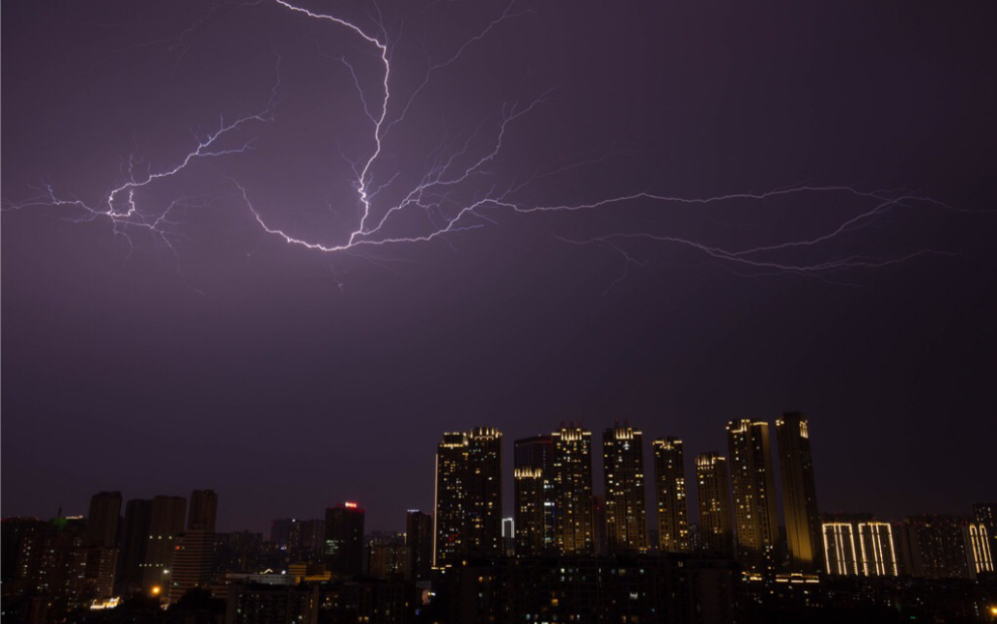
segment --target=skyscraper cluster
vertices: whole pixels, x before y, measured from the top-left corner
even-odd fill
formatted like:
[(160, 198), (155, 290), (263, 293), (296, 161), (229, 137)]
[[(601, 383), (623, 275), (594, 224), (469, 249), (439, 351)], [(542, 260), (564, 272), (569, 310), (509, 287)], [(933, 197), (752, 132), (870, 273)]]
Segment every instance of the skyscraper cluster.
[[(516, 554), (527, 556), (556, 555), (639, 554), (654, 549), (665, 552), (684, 552), (692, 549), (683, 441), (671, 435), (652, 441), (653, 490), (657, 512), (656, 540), (652, 543), (648, 530), (643, 433), (625, 423), (608, 428), (601, 434), (604, 499), (593, 492), (592, 432), (569, 422), (550, 434), (515, 440), (513, 469)], [(710, 451), (694, 458), (699, 505), (699, 549), (736, 557), (747, 570), (773, 573), (779, 560), (780, 531), (769, 422), (737, 419), (727, 424), (728, 457)], [(438, 447), (436, 465), (436, 567), (446, 567), (466, 558), (494, 555), (501, 536), (497, 511), (501, 495), (501, 434), (491, 428), (445, 434)], [(789, 570), (814, 573), (822, 568), (821, 530), (807, 418), (794, 411), (776, 420)]]

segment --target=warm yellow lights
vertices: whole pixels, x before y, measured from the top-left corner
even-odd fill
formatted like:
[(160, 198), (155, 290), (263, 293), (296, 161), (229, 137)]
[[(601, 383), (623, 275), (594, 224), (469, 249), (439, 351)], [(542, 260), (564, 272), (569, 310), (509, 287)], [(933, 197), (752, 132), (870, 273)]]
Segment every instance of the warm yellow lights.
[(157, 585), (158, 586), (153, 586), (150, 591), (153, 596), (158, 596), (162, 593), (162, 589), (161, 587)]

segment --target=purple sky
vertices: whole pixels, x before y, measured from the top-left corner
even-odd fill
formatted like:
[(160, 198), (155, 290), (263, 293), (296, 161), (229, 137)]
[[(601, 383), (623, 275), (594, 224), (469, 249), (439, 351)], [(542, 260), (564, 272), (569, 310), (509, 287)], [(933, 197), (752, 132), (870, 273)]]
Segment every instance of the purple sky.
[[(381, 212), (417, 181), (433, 157), (469, 147), (459, 167), (489, 152), (505, 110), (549, 97), (507, 127), (500, 153), (449, 197), (446, 211), (538, 176), (513, 196), (518, 207), (581, 204), (640, 192), (695, 199), (803, 186), (849, 186), (864, 192), (905, 190), (946, 203), (904, 201), (821, 243), (751, 256), (756, 260), (797, 267), (860, 258), (888, 266), (821, 271), (762, 268), (714, 256), (686, 244), (632, 236), (675, 237), (730, 251), (817, 238), (877, 204), (845, 191), (802, 192), (769, 198), (688, 204), (640, 199), (589, 210), (524, 214), (492, 205), (459, 224), (480, 227), (421, 243), (368, 246), (330, 254), (294, 247), (260, 229), (235, 183), (269, 224), (325, 245), (341, 244), (357, 226), (359, 207), (350, 160), (364, 164), (375, 145), (356, 85), (377, 113), (383, 69), (371, 45), (344, 27), (308, 18), (268, 0), (253, 5), (119, 1), (4, 2), (2, 9), (2, 515), (84, 513), (91, 493), (117, 488), (129, 499), (210, 487), (220, 493), (220, 528), (263, 530), (273, 517), (320, 517), (325, 506), (355, 498), (368, 509), (368, 528), (401, 529), (406, 508), (432, 506), (433, 452), (442, 432), (491, 424), (505, 433), (511, 467), (511, 442), (574, 419), (597, 431), (625, 418), (651, 438), (668, 434), (684, 438), (688, 454), (726, 449), (725, 422), (742, 417), (773, 419), (784, 410), (802, 410), (810, 416), (820, 505), (825, 510), (869, 510), (888, 518), (923, 511), (967, 513), (970, 502), (997, 496), (992, 478), (997, 406), (997, 251), (994, 176), (997, 164), (996, 6), (978, 3), (807, 3), (537, 2), (521, 4), (451, 64), (432, 73), (372, 168), (373, 186), (394, 180), (373, 205)], [(406, 100), (426, 77), (427, 64), (444, 62), (507, 8), (506, 2), (380, 3), (391, 51), (393, 107)], [(204, 159), (135, 193), (143, 210), (160, 211), (178, 197), (192, 198), (172, 214), (164, 238), (101, 217), (79, 224), (80, 206), (15, 208), (44, 189), (94, 205), (126, 181), (130, 155), (137, 175), (174, 166), (219, 122), (264, 109), (279, 79), (273, 113), (225, 137), (218, 149), (253, 148), (243, 153)], [(384, 228), (387, 236), (419, 236), (447, 216), (405, 211)], [(365, 3), (309, 3), (383, 37)]]

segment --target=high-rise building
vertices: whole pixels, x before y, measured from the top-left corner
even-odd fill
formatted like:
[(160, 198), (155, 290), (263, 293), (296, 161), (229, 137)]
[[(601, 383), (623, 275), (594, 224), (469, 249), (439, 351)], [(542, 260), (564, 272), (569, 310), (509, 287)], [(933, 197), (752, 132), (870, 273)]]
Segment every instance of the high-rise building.
[(544, 475), (542, 469), (529, 467), (516, 467), (514, 471), (515, 522), (518, 527), (515, 538), (516, 544), (515, 549), (518, 556), (525, 557), (538, 556), (545, 552), (547, 539), (545, 523), (545, 504)]
[(152, 509), (152, 500), (132, 499), (127, 502), (124, 523), (124, 530), (121, 543), (121, 552), (118, 579), (118, 591), (123, 594), (129, 594), (140, 589), (143, 581), (143, 577), (146, 548), (149, 536), (149, 526)]
[(655, 485), (658, 520), (658, 548), (664, 552), (681, 552), (690, 550), (689, 538), (688, 509), (683, 448), (682, 440), (672, 437), (667, 437), (653, 441), (652, 446), (654, 455)]
[(800, 412), (788, 412), (776, 421), (776, 428), (783, 495), (783, 503), (788, 547), (793, 570), (803, 572), (814, 572), (822, 568), (821, 534), (812, 457), (807, 418)]
[(852, 576), (859, 576), (859, 566), (856, 546), (857, 538), (854, 523), (845, 521), (839, 522), (823, 522), (822, 528), (826, 570), (829, 575)]
[(411, 559), (410, 566), (412, 577), (415, 581), (422, 581), (429, 580), (431, 575), (433, 551), (433, 520), (432, 515), (416, 510), (408, 510), (406, 517), (406, 535), (405, 542), (409, 549)]
[(468, 435), (468, 461), (467, 472), (468, 496), (465, 500), (466, 519), (465, 524), (467, 533), (466, 546), (468, 555), (490, 557), (500, 556), (503, 552), (502, 531), (502, 473), (501, 448), (502, 434), (496, 429), (488, 427), (475, 427)]
[(725, 457), (713, 452), (699, 455), (696, 459), (696, 474), (698, 489), (699, 522), (698, 526), (702, 549), (728, 556), (733, 555), (733, 536), (727, 461)]
[(973, 544), (969, 528), (972, 523), (968, 519), (949, 516), (921, 515), (906, 518), (898, 528), (901, 535), (901, 550), (909, 574), (914, 577), (934, 579), (951, 578), (975, 578), (977, 573), (973, 553)]
[(443, 568), (467, 557), (495, 557), (502, 553), (501, 514), (501, 433), (494, 428), (478, 427), (467, 433), (447, 433), (438, 447), (436, 462), (436, 497), (434, 565)]
[(325, 553), (327, 567), (332, 574), (343, 576), (359, 576), (363, 570), (364, 548), (364, 528), (365, 510), (352, 501), (335, 507), (327, 508), (325, 520)]
[(177, 536), (183, 532), (186, 509), (186, 498), (171, 496), (157, 496), (152, 500), (149, 522), (149, 531), (145, 549), (145, 556), (143, 564), (143, 589), (167, 599), (171, 583), (170, 574)]
[(86, 548), (84, 567), (82, 575), (87, 585), (97, 598), (107, 598), (113, 594), (118, 566), (118, 535), (122, 498), (120, 492), (100, 492), (91, 498), (87, 521)]
[(214, 532), (216, 527), (216, 519), (218, 500), (218, 496), (214, 491), (210, 490), (194, 490), (191, 495), (190, 506), (187, 529)]
[(122, 498), (120, 492), (101, 492), (91, 497), (87, 525), (86, 545), (90, 547), (113, 548), (117, 547), (118, 527), (121, 510)]
[[(539, 508), (533, 511), (540, 514), (538, 524), (536, 516), (528, 521), (530, 525), (524, 525), (518, 516), (520, 506), (518, 496), (516, 500), (516, 521), (519, 528), (517, 535), (517, 550), (522, 539), (532, 543), (525, 552), (536, 554), (556, 552), (555, 504), (554, 487), (554, 449), (552, 435), (542, 435), (516, 440), (514, 444), (514, 469), (527, 471), (540, 481), (536, 484), (540, 489), (534, 502), (539, 504)], [(540, 540), (539, 546), (532, 542)]]
[(466, 433), (445, 433), (441, 442), (438, 446), (436, 458), (435, 494), (434, 567), (444, 567), (458, 563), (465, 552), (465, 519), (464, 506), (468, 491), (465, 475), (469, 461), (469, 447)]
[(646, 492), (644, 471), (642, 433), (628, 426), (617, 426), (604, 430), (603, 439), (603, 461), (606, 504), (606, 525), (607, 545), (610, 553), (641, 553), (647, 550)]
[(169, 601), (175, 605), (189, 590), (206, 587), (210, 579), (214, 557), (215, 533), (207, 530), (193, 529), (180, 534), (176, 539), (170, 572), (171, 584), (169, 594)]
[(591, 443), (591, 432), (571, 424), (552, 434), (554, 446), (554, 494), (556, 514), (556, 547), (562, 555), (585, 555), (594, 553), (593, 530), (593, 501)]
[(997, 503), (977, 503), (972, 506), (975, 522), (983, 527), (988, 538), (991, 555), (997, 559)]
[(899, 569), (896, 548), (892, 532), (892, 524), (885, 522), (878, 522), (870, 520), (865, 522), (859, 522), (856, 527), (859, 545), (859, 569), (864, 576), (899, 576)]
[(743, 419), (730, 422), (727, 427), (729, 447), (735, 533), (738, 559), (746, 569), (758, 572), (774, 572), (775, 554), (779, 531), (768, 422)]
[(986, 526), (970, 519), (964, 527), (964, 535), (972, 573), (976, 575), (994, 572), (994, 566), (993, 555), (990, 545), (989, 533)]

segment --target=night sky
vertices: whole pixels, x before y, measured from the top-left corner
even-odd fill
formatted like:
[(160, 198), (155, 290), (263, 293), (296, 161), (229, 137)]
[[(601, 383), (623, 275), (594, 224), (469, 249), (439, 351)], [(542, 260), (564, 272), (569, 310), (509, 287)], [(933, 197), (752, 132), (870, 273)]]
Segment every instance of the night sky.
[[(307, 7), (344, 18), (391, 42), (390, 119), (436, 65), (469, 43), (455, 62), (432, 72), (401, 122), (393, 126), (371, 171), (374, 187), (393, 180), (372, 205), (384, 212), (439, 154), (454, 154), (464, 168), (494, 146), (504, 111), (535, 107), (509, 124), (499, 153), (451, 195), (449, 209), (530, 180), (513, 195), (517, 206), (575, 205), (643, 192), (689, 199), (831, 185), (935, 199), (904, 201), (820, 243), (753, 256), (788, 268), (864, 257), (873, 266), (818, 270), (749, 266), (683, 244), (633, 235), (676, 237), (731, 251), (816, 238), (875, 206), (875, 201), (840, 189), (693, 204), (636, 199), (589, 210), (522, 213), (491, 205), (459, 222), (469, 227), (424, 242), (365, 246), (328, 253), (290, 245), (257, 224), (237, 185), (269, 224), (328, 246), (343, 243), (357, 226), (359, 210), (352, 163), (365, 163), (375, 146), (357, 87), (377, 114), (384, 71), (372, 46), (343, 26), (308, 18), (269, 0), (254, 3), (123, 1), (2, 3), (2, 515), (84, 514), (90, 494), (112, 488), (130, 499), (213, 487), (220, 495), (219, 528), (263, 530), (274, 517), (321, 517), (324, 507), (349, 499), (367, 507), (367, 529), (402, 529), (407, 508), (432, 508), (434, 449), (444, 431), (495, 425), (506, 436), (506, 515), (510, 515), (512, 441), (574, 421), (596, 432), (625, 419), (652, 438), (671, 434), (685, 439), (688, 470), (696, 453), (726, 449), (725, 423), (732, 418), (773, 419), (786, 410), (802, 410), (810, 419), (820, 508), (829, 511), (872, 511), (887, 519), (924, 511), (966, 513), (974, 501), (995, 498), (993, 446), (997, 435), (997, 189), (996, 4), (980, 2), (532, 2), (451, 1), (378, 3), (355, 2), (313, 2)], [(270, 114), (222, 138), (219, 149), (248, 151), (196, 160), (181, 172), (138, 189), (134, 200), (152, 215), (182, 196), (161, 235), (71, 206), (26, 205), (44, 189), (94, 206), (129, 177), (173, 167), (221, 122), (266, 109)], [(422, 235), (435, 223), (415, 209), (390, 222), (390, 236)]]

